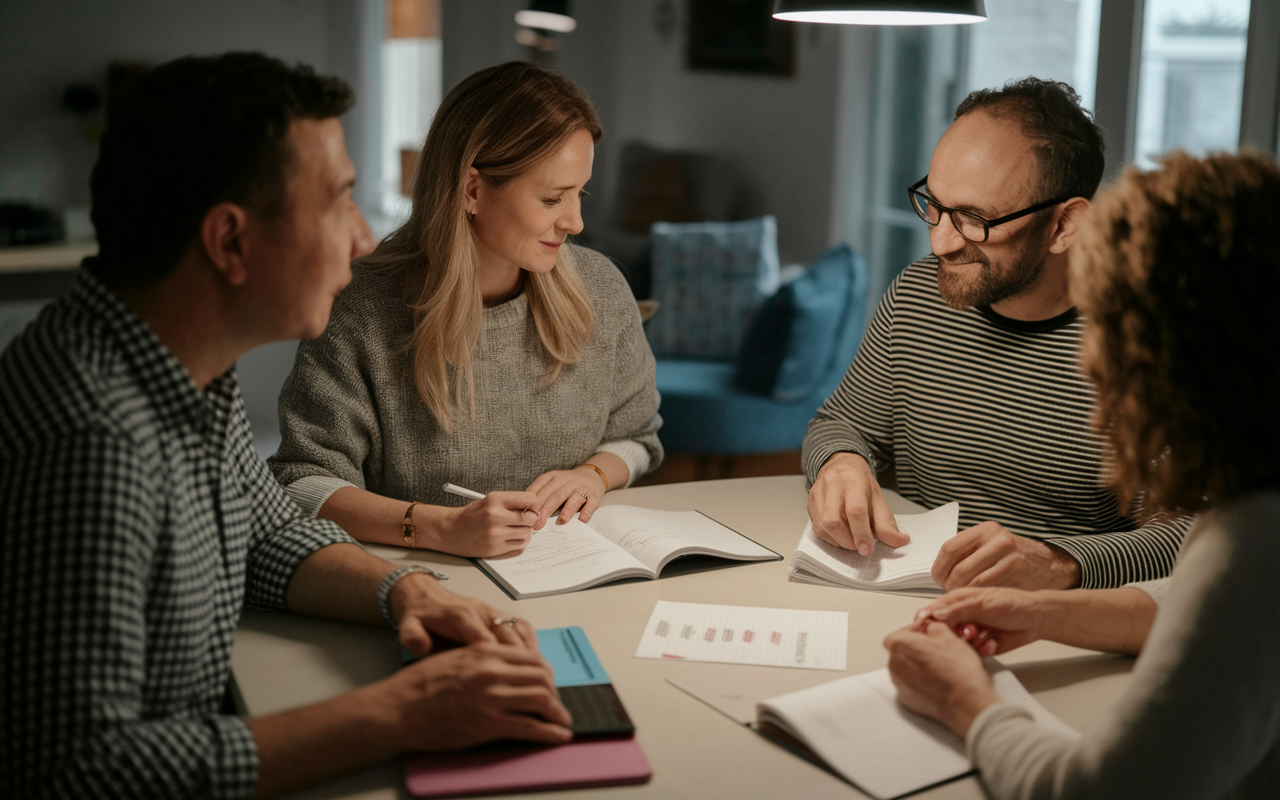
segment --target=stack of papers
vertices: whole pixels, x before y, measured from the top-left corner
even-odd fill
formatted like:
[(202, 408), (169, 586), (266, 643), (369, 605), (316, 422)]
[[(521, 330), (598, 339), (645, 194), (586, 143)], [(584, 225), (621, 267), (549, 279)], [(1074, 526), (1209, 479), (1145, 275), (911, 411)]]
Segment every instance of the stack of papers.
[(911, 537), (910, 543), (895, 549), (878, 541), (869, 557), (835, 546), (819, 539), (813, 531), (811, 522), (806, 525), (792, 558), (789, 573), (792, 581), (878, 591), (889, 591), (919, 594), (939, 594), (943, 591), (932, 578), (931, 569), (943, 544), (958, 531), (959, 503), (953, 502), (921, 514), (895, 516), (899, 529)]

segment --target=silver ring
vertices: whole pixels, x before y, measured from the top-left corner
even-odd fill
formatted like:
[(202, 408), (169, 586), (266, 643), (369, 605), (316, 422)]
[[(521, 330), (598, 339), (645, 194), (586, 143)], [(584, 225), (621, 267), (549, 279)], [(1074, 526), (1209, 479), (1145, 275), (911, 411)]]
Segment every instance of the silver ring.
[(503, 625), (507, 625), (512, 627), (516, 626), (518, 622), (517, 618), (500, 617), (494, 619), (491, 624), (495, 627)]
[(583, 497), (584, 501), (589, 501), (590, 498), (588, 494), (580, 490), (574, 490)]

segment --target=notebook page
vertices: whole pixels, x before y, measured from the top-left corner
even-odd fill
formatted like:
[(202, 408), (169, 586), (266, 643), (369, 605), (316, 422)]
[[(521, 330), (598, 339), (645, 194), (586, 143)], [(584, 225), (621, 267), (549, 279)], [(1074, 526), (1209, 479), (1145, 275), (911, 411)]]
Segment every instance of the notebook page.
[(847, 611), (805, 610), (657, 601), (634, 657), (837, 670), (846, 670), (849, 618)]
[[(966, 757), (962, 740), (940, 724), (903, 708), (897, 701), (897, 693), (886, 668), (816, 686), (766, 701), (757, 707), (763, 721), (772, 707), (822, 760), (853, 783), (878, 798), (894, 798), (964, 774), (973, 769)], [(1037, 721), (1060, 733), (1075, 736), (1075, 732), (1038, 704), (1018, 681), (1014, 674), (992, 659), (987, 661), (995, 689), (1005, 700), (1027, 709)]]
[(591, 518), (591, 526), (606, 538), (615, 543), (655, 572), (667, 556), (678, 549), (695, 546), (727, 555), (766, 558), (776, 558), (775, 553), (696, 511), (660, 511), (625, 505), (610, 505), (599, 508)]
[(837, 547), (819, 539), (813, 531), (811, 522), (807, 523), (796, 551), (837, 574), (867, 583), (884, 583), (912, 576), (928, 576), (939, 551), (945, 541), (956, 534), (958, 525), (959, 503), (952, 502), (921, 514), (895, 516), (899, 529), (911, 537), (911, 541), (902, 547), (893, 548), (877, 541), (872, 553), (865, 557), (854, 551)]
[(575, 516), (566, 523), (550, 522), (540, 531), (535, 531), (527, 548), (517, 556), (482, 559), (486, 565), (503, 576), (517, 592), (523, 595), (560, 591), (580, 586), (596, 578), (622, 570), (650, 571), (633, 557), (606, 540)]

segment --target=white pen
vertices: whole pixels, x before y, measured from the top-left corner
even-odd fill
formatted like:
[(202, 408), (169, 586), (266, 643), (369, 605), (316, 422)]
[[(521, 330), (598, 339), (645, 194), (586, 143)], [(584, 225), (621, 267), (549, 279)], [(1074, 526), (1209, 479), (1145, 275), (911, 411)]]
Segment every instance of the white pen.
[(443, 483), (443, 489), (445, 492), (472, 500), (483, 500), (485, 495), (476, 491), (455, 485), (451, 483)]

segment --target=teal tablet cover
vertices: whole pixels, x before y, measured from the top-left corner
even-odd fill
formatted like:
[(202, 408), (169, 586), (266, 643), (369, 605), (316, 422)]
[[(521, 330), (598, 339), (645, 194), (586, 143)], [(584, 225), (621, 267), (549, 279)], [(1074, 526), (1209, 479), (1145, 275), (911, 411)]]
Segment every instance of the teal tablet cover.
[(604, 684), (610, 681), (581, 626), (536, 630), (542, 655), (554, 668), (557, 688)]

